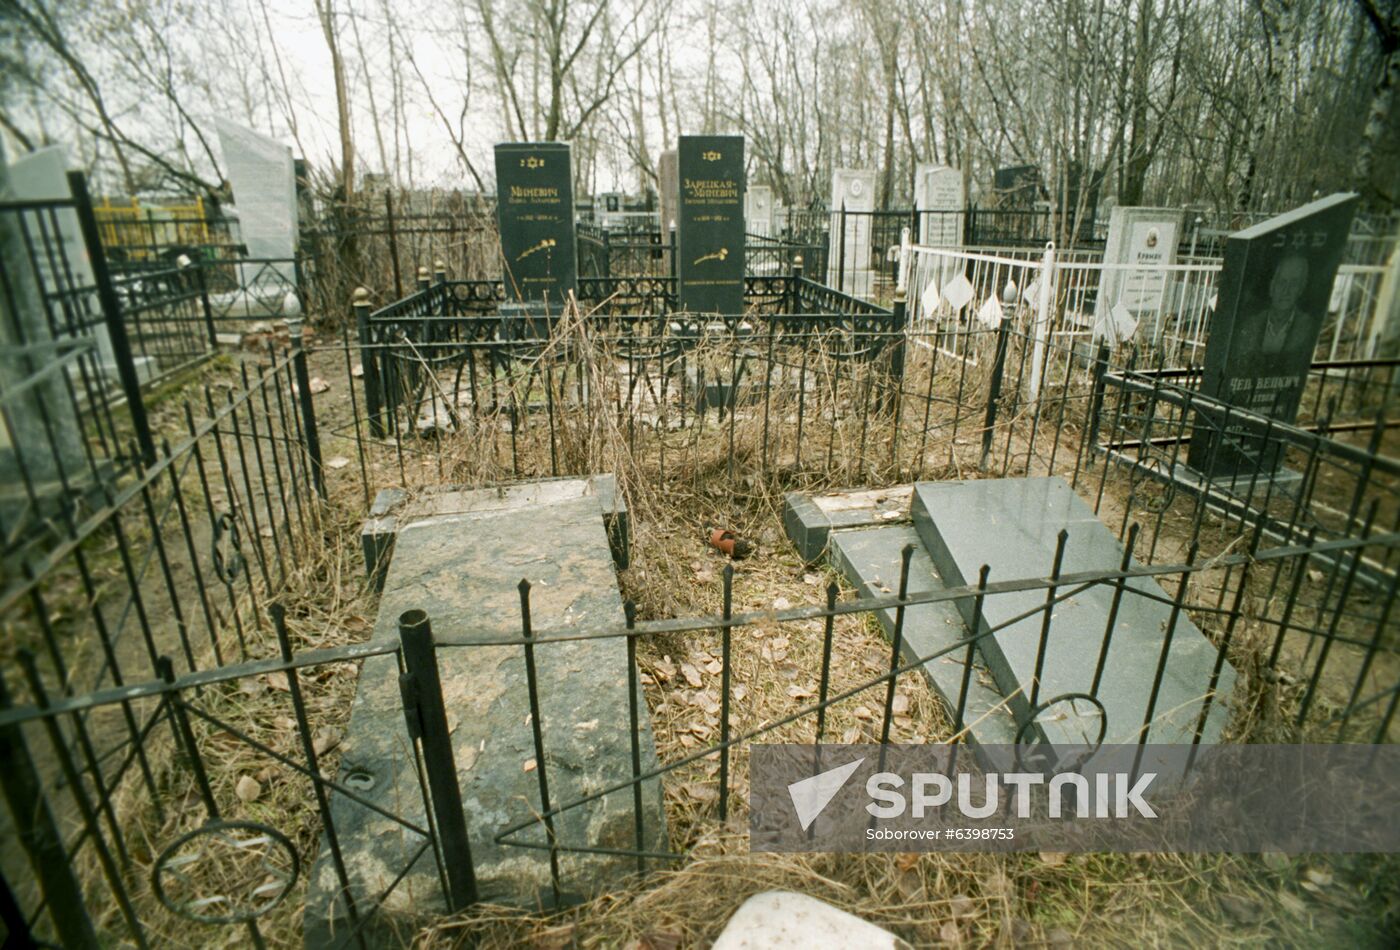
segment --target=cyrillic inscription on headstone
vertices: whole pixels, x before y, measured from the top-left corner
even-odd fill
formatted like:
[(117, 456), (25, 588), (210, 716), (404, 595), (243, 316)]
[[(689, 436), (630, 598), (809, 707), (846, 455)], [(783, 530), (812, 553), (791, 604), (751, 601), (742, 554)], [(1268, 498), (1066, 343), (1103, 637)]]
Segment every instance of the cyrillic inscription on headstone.
[(533, 301), (544, 302), (552, 311), (562, 306), (568, 295), (577, 291), (577, 268), (570, 147), (567, 143), (501, 143), (495, 147), (498, 200), (498, 218), (507, 300), (518, 302)]
[(743, 310), (745, 231), (743, 210), (744, 190), (744, 139), (740, 136), (680, 136), (678, 162), (680, 180), (678, 242), (679, 303), (683, 310), (698, 313), (741, 314)]
[[(1294, 421), (1358, 201), (1356, 194), (1342, 193), (1324, 198), (1229, 236), (1218, 286), (1218, 306), (1209, 328), (1201, 393), (1240, 408), (1290, 425)], [(1188, 464), (1212, 478), (1275, 470), (1281, 461), (1277, 449), (1263, 450), (1258, 423), (1232, 422), (1216, 412), (1201, 412), (1191, 446)]]

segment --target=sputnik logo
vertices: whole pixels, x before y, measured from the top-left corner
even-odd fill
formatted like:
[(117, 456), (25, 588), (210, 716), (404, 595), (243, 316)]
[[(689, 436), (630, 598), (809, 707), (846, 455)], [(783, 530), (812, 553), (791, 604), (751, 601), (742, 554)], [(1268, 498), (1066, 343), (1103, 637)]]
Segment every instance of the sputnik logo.
[(803, 831), (807, 830), (843, 787), (858, 767), (866, 760), (862, 758), (788, 785), (789, 794)]

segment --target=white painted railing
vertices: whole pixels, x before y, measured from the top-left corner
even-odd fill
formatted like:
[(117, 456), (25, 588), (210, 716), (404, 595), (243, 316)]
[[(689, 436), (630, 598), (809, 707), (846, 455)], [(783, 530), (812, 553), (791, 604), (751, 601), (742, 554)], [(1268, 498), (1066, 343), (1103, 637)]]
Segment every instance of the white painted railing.
[[(976, 362), (984, 339), (1005, 319), (1009, 329), (1033, 341), (1028, 378), (1034, 395), (1044, 379), (1063, 379), (1074, 361), (1077, 344), (1086, 357), (1100, 340), (1117, 349), (1136, 345), (1139, 365), (1200, 366), (1217, 300), (1216, 285), (1223, 265), (1216, 259), (1147, 267), (1103, 263), (1080, 252), (1067, 259), (1049, 246), (1036, 257), (1025, 254), (906, 244), (901, 271), (913, 340), (951, 357)], [(1400, 332), (1400, 327), (1387, 327), (1400, 281), (1400, 255), (1385, 265), (1342, 265), (1337, 276), (1315, 356), (1318, 360), (1372, 359), (1379, 355), (1381, 343)]]

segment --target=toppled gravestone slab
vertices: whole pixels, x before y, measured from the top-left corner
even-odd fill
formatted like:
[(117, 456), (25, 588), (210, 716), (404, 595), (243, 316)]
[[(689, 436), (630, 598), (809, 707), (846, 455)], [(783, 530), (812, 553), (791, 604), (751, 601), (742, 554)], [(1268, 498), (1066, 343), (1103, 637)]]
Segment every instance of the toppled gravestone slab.
[[(830, 542), (832, 563), (865, 596), (887, 596), (898, 592), (903, 547), (913, 543), (908, 590), (911, 596), (942, 590), (946, 586), (911, 525), (895, 524), (876, 527), (856, 527), (834, 531)], [(953, 600), (906, 606), (901, 637), (903, 662), (908, 663), (922, 657), (929, 657), (920, 668), (953, 717), (963, 688), (967, 657), (965, 642), (968, 629)], [(974, 649), (973, 670), (966, 677), (966, 696), (963, 706), (963, 721), (971, 741), (979, 745), (1014, 743), (1017, 723), (986, 668), (979, 651)], [(876, 612), (886, 635), (892, 638), (896, 619), (896, 609), (890, 608)]]
[(833, 530), (903, 522), (909, 522), (912, 486), (906, 484), (888, 488), (835, 492), (815, 495), (793, 492), (785, 496), (784, 517), (785, 530), (806, 562), (817, 562), (825, 553)]
[[(825, 553), (833, 567), (865, 596), (887, 596), (898, 591), (904, 547), (913, 544), (908, 590), (912, 596), (932, 592), (946, 586), (909, 520), (913, 487), (908, 485), (812, 495), (791, 492), (785, 499), (784, 523), (787, 534), (807, 562), (817, 561)], [(967, 637), (967, 626), (952, 600), (912, 605), (905, 610), (902, 638), (904, 663), (930, 656), (920, 668), (951, 714), (956, 711), (963, 686), (967, 650), (957, 645)], [(1017, 729), (1012, 715), (976, 650), (973, 669), (967, 680), (967, 694), (962, 713), (971, 740), (978, 744), (1014, 743)], [(885, 635), (893, 637), (895, 609), (876, 611)]]
[[(916, 483), (911, 513), (916, 528), (940, 573), (951, 587), (976, 582), (981, 565), (989, 564), (991, 582), (1049, 577), (1060, 530), (1069, 531), (1061, 574), (1118, 571), (1124, 552), (1119, 540), (1061, 478), (1048, 477)], [(1035, 717), (1045, 742), (1070, 745), (1086, 742), (1081, 729), (1089, 718), (1104, 725), (1106, 743), (1137, 743), (1147, 715), (1150, 694), (1162, 656), (1172, 609), (1168, 593), (1151, 577), (1128, 578), (1114, 623), (1098, 697), (1104, 714), (1081, 719), (1069, 711)], [(1094, 584), (1054, 605), (1038, 697), (1040, 706), (1060, 695), (1090, 692), (1110, 617), (1114, 584)], [(981, 640), (981, 650), (1001, 690), (1011, 699), (1019, 721), (1027, 719), (1044, 617), (1044, 588), (986, 596), (982, 612), (981, 631), (1000, 629)], [(1183, 611), (1179, 614), (1162, 668), (1162, 680), (1146, 741), (1157, 743), (1192, 742), (1217, 658), (1217, 649)], [(1201, 741), (1217, 742), (1228, 718), (1236, 672), (1227, 661), (1222, 667)], [(958, 603), (968, 624), (972, 623), (972, 601)]]
[[(531, 581), (532, 621), (537, 635), (620, 627), (624, 619), (598, 496), (561, 497), (542, 504), (526, 491), (515, 506), (428, 516), (399, 526), (373, 639), (397, 640), (397, 619), (406, 609), (426, 609), (436, 641), (518, 637), (521, 633), (518, 582)], [(521, 646), (440, 646), (438, 654), (445, 706), (481, 900), (534, 907), (552, 903), (548, 851), (498, 844), (493, 839), (498, 830), (539, 813), (540, 801)], [(373, 805), (374, 809), (337, 793), (331, 796), (333, 818), (357, 907), (367, 908), (384, 892), (383, 911), (371, 922), (376, 946), (445, 911), (436, 863), (421, 837), (394, 818), (427, 827), (422, 794), (402, 708), (396, 656), (387, 654), (364, 661), (337, 780)], [(541, 716), (552, 803), (556, 807), (632, 777), (627, 656), (624, 640), (608, 638), (542, 644), (536, 650)], [(624, 849), (636, 848), (632, 790), (626, 788), (556, 817), (560, 845)], [(333, 864), (324, 845), (311, 873), (305, 920), (305, 942), (310, 947), (339, 946), (351, 929)], [(561, 888), (566, 902), (605, 890), (636, 869), (633, 857), (561, 852)], [(668, 847), (659, 781), (643, 782), (644, 849), (663, 852)], [(639, 695), (641, 770), (653, 770), (657, 763), (648, 710)], [(515, 837), (536, 844), (547, 841), (541, 824)]]
[(362, 528), (361, 539), (367, 575), (376, 590), (381, 590), (399, 528), (418, 520), (443, 515), (501, 510), (592, 496), (598, 497), (613, 558), (618, 568), (625, 569), (630, 561), (630, 528), (626, 504), (611, 473), (579, 478), (548, 478), (480, 488), (460, 488), (437, 486), (411, 493), (401, 488), (386, 488), (378, 493)]

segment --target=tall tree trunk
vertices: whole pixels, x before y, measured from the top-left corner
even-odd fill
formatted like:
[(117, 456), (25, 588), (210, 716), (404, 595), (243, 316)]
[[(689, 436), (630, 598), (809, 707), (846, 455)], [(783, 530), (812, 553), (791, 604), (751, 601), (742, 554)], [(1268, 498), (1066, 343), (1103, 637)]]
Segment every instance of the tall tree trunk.
[(1140, 205), (1143, 200), (1147, 172), (1152, 157), (1148, 146), (1148, 95), (1149, 47), (1153, 0), (1142, 0), (1136, 31), (1136, 39), (1131, 74), (1131, 127), (1120, 198), (1124, 205)]
[(1353, 176), (1356, 187), (1369, 197), (1378, 198), (1379, 202), (1387, 206), (1393, 205), (1400, 196), (1377, 191), (1372, 182), (1376, 150), (1388, 126), (1393, 106), (1396, 86), (1400, 83), (1400, 23), (1383, 17), (1372, 0), (1358, 0), (1364, 14), (1373, 28), (1381, 47), (1383, 62), (1372, 94), (1367, 120), (1357, 151)]
[(354, 168), (355, 154), (346, 75), (334, 19), (333, 0), (314, 0), (316, 9), (331, 58), (336, 99), (341, 150), (341, 183), (342, 199), (348, 206), (354, 195)]

